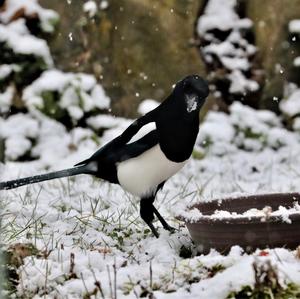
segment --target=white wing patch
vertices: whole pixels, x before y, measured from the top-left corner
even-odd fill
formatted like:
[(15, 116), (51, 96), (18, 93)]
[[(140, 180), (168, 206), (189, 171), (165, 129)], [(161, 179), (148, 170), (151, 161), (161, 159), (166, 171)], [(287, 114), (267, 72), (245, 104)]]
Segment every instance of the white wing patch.
[(155, 122), (151, 122), (140, 128), (140, 129), (130, 140), (127, 144), (133, 143), (134, 142), (140, 139), (150, 132), (154, 130), (156, 130), (156, 126)]

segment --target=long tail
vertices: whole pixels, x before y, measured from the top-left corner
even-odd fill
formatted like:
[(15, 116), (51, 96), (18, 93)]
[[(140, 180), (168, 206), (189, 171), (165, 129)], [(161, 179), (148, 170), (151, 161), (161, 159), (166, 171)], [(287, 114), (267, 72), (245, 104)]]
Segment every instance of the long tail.
[(38, 175), (10, 181), (4, 182), (0, 182), (0, 190), (6, 190), (16, 188), (24, 185), (31, 184), (48, 180), (53, 180), (51, 179), (66, 177), (72, 176), (80, 174), (88, 174), (87, 168), (86, 165), (82, 165), (84, 166), (80, 166), (67, 169), (59, 171), (47, 173), (47, 174)]

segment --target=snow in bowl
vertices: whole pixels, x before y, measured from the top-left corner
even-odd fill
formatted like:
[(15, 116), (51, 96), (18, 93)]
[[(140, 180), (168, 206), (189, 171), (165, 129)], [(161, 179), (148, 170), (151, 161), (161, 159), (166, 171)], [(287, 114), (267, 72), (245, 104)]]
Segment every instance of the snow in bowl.
[(248, 252), (250, 252), (258, 248), (267, 248), (284, 247), (294, 249), (300, 244), (300, 193), (278, 193), (274, 194), (264, 194), (238, 197), (201, 203), (192, 206), (188, 209), (194, 217), (184, 217), (187, 226), (192, 238), (203, 253), (206, 253), (212, 248), (225, 253), (234, 245), (238, 245)]

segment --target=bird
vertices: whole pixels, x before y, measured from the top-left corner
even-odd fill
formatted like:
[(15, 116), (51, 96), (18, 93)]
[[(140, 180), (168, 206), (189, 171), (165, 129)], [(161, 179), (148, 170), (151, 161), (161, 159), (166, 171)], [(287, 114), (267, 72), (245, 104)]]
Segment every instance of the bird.
[(188, 75), (174, 85), (170, 95), (157, 107), (134, 121), (118, 136), (103, 146), (87, 159), (77, 163), (74, 167), (62, 170), (0, 183), (0, 190), (6, 190), (43, 181), (83, 174), (91, 175), (114, 184), (118, 184), (129, 193), (140, 198), (140, 216), (150, 228), (155, 237), (160, 237), (153, 223), (156, 216), (166, 230), (170, 231), (174, 230), (164, 219), (153, 204), (158, 191), (162, 189), (166, 181), (178, 172), (188, 161), (192, 153), (199, 129), (199, 113), (209, 94), (208, 82), (198, 75)]

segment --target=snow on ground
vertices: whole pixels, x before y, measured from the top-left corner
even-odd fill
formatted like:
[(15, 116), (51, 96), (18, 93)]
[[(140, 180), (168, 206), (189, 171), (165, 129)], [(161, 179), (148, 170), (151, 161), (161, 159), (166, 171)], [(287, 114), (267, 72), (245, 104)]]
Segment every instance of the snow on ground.
[[(118, 186), (109, 184), (86, 175), (46, 182), (9, 191), (1, 191), (2, 237), (5, 244), (32, 243), (44, 253), (43, 257), (27, 257), (23, 266), (19, 268), (20, 281), (17, 287), (19, 297), (42, 298), (81, 298), (85, 295), (95, 293), (94, 298), (137, 298), (142, 296), (156, 298), (207, 298), (214, 299), (226, 298), (231, 292), (239, 291), (246, 286), (254, 286), (256, 273), (252, 263), (271, 264), (277, 272), (280, 285), (284, 287), (291, 283), (300, 284), (300, 263), (295, 252), (280, 248), (262, 252), (258, 250), (252, 255), (245, 254), (239, 247), (234, 247), (226, 257), (212, 250), (208, 255), (196, 255), (196, 250), (183, 223), (176, 219), (186, 204), (201, 200), (209, 200), (239, 194), (252, 194), (260, 192), (299, 191), (300, 181), (300, 133), (285, 130), (277, 116), (267, 111), (255, 111), (236, 102), (231, 107), (229, 116), (219, 112), (210, 112), (201, 126), (193, 159), (175, 176), (169, 181), (158, 195), (155, 205), (172, 226), (178, 229), (173, 235), (159, 228), (160, 238), (156, 240), (139, 216), (139, 200), (126, 193)], [(99, 146), (92, 136), (92, 130), (77, 128), (68, 132), (57, 122), (40, 115), (31, 122), (27, 120), (22, 128), (16, 125), (19, 114), (15, 119), (2, 120), (1, 127), (4, 132), (15, 132), (14, 139), (16, 143), (23, 137), (29, 141), (37, 135), (39, 139), (34, 151), (39, 158), (26, 162), (9, 162), (0, 165), (0, 181), (69, 167), (93, 153)], [(103, 145), (129, 125), (130, 120), (105, 116), (110, 127), (98, 141)], [(181, 257), (185, 248), (191, 250), (191, 257)], [(94, 120), (95, 126), (105, 122), (103, 118)], [(157, 221), (154, 226), (161, 227)]]

